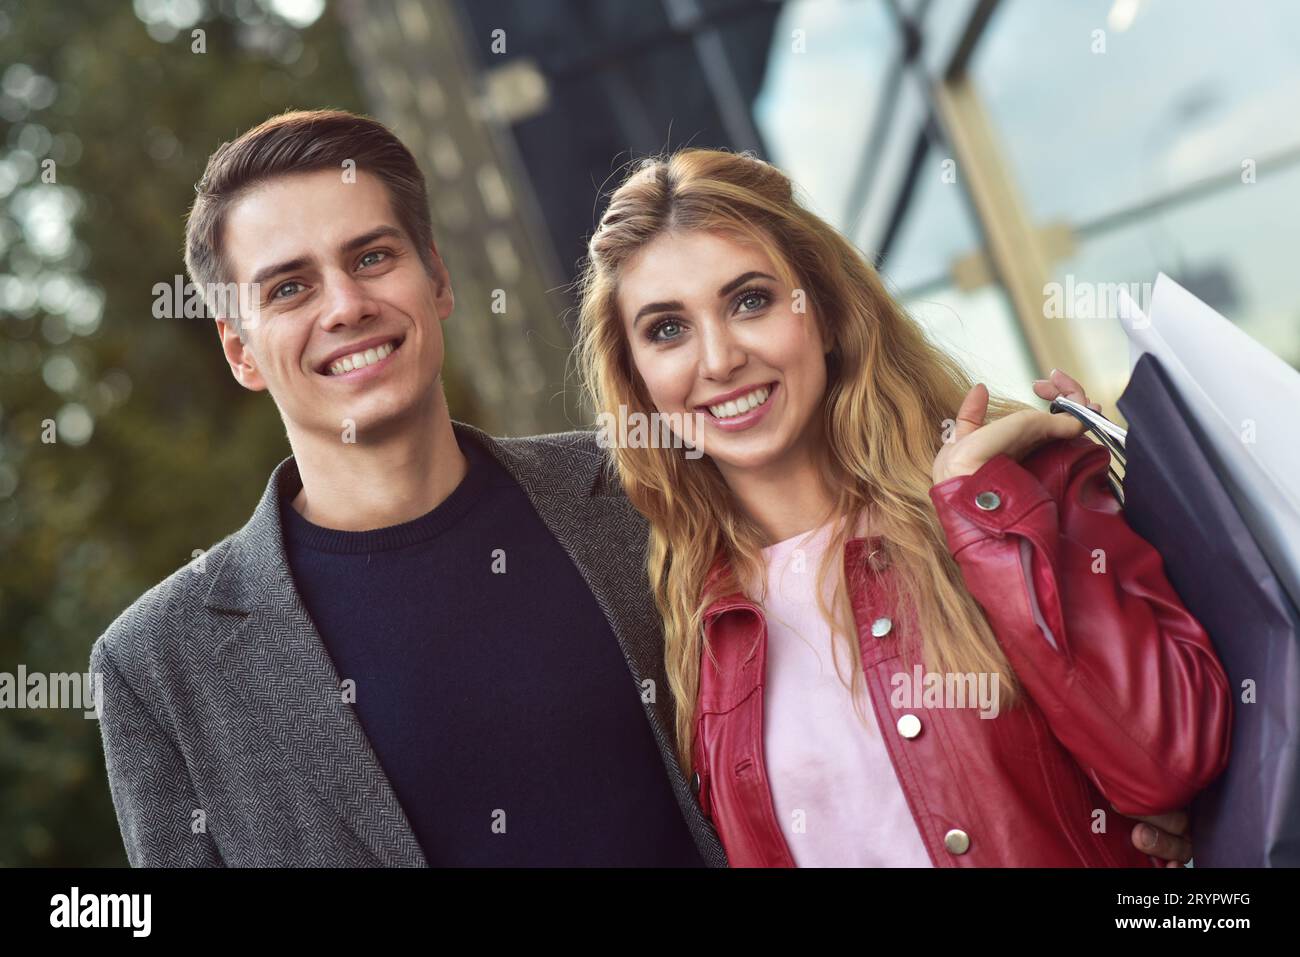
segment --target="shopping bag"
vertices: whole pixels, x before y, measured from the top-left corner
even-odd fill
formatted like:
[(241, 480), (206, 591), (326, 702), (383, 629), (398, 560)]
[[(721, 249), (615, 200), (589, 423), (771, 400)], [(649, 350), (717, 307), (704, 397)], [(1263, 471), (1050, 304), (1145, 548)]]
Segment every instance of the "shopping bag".
[[(1191, 812), (1194, 861), (1198, 867), (1300, 866), (1300, 639), (1300, 611), (1275, 574), (1207, 452), (1207, 443), (1190, 409), (1155, 355), (1143, 354), (1138, 359), (1118, 406), (1130, 425), (1126, 431), (1090, 409), (1063, 398), (1052, 402), (1052, 411), (1072, 413), (1112, 454), (1111, 480), (1130, 526), (1160, 552), (1166, 576), (1188, 609), (1205, 628), (1226, 671), (1233, 700), (1233, 728), (1229, 763), (1225, 772), (1194, 800)], [(1269, 502), (1258, 502), (1259, 511), (1267, 513)]]
[(1132, 365), (1143, 352), (1155, 355), (1204, 439), (1204, 449), (1273, 570), (1294, 603), (1300, 607), (1300, 373), (1164, 274), (1158, 275), (1147, 316), (1126, 294), (1121, 294), (1120, 322), (1130, 342)]

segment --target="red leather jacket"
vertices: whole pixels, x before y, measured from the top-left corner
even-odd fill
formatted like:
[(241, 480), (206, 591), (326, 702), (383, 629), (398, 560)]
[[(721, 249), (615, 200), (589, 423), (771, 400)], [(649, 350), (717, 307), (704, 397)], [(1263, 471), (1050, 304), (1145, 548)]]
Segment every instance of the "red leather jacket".
[[(1109, 452), (1086, 437), (1040, 445), (1020, 463), (1001, 453), (972, 474), (947, 480), (931, 488), (931, 497), (966, 585), (983, 609), (1026, 694), (1023, 703), (983, 719), (975, 708), (893, 708), (890, 677), (921, 662), (901, 651), (897, 627), (875, 638), (872, 623), (896, 615), (889, 568), (858, 571), (849, 578), (866, 683), (875, 717), (917, 828), (935, 866), (1148, 866), (1158, 862), (1131, 846), (1132, 823), (1119, 815), (1147, 815), (1182, 808), (1226, 767), (1231, 729), (1229, 682), (1202, 627), (1183, 606), (1166, 579), (1158, 552), (1129, 528), (1105, 480)], [(732, 866), (794, 866), (772, 803), (764, 762), (762, 722), (767, 630), (761, 607), (738, 593), (716, 599), (705, 612), (705, 635), (718, 660), (703, 655), (693, 754), (698, 801), (717, 829)], [(844, 559), (852, 570), (876, 538), (850, 540)]]

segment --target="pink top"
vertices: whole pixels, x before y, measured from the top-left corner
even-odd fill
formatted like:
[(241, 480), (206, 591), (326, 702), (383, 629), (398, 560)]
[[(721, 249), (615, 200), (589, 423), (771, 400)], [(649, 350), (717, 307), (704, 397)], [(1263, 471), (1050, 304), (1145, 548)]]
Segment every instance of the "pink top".
[[(768, 592), (764, 606), (768, 630), (763, 723), (765, 758), (775, 813), (795, 863), (801, 867), (931, 867), (930, 862), (879, 732), (863, 682), (857, 695), (861, 716), (855, 712), (849, 688), (835, 670), (849, 678), (851, 661), (842, 637), (832, 659), (832, 630), (818, 607), (814, 591), (820, 564), (834, 525), (830, 523), (762, 550), (768, 571)], [(828, 604), (836, 583), (833, 568), (826, 587)]]

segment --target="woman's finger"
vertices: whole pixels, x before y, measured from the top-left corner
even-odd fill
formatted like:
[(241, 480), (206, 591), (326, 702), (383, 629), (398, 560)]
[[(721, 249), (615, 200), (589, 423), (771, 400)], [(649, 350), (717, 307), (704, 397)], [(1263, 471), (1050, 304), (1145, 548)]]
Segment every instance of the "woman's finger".
[(1049, 402), (1061, 394), (1059, 389), (1055, 386), (1047, 379), (1034, 379), (1032, 385), (1033, 390), (1038, 397)]
[(1192, 848), (1190, 841), (1146, 823), (1137, 823), (1134, 828), (1131, 838), (1135, 846), (1141, 850), (1164, 861), (1173, 861), (1185, 863), (1192, 858)]
[(1044, 441), (1073, 438), (1083, 433), (1083, 424), (1071, 415), (1022, 410), (1000, 418), (986, 425), (967, 440), (966, 456), (969, 460), (983, 462), (1003, 452), (1013, 459), (1018, 459)]
[(957, 413), (954, 434), (954, 440), (961, 440), (984, 425), (989, 396), (987, 389), (982, 383), (977, 383), (965, 396)]
[(1066, 373), (1058, 369), (1052, 369), (1049, 379), (1066, 397), (1087, 405), (1086, 393), (1081, 383)]
[(1136, 820), (1151, 824), (1160, 829), (1179, 836), (1186, 836), (1189, 828), (1190, 819), (1188, 813), (1184, 809), (1160, 814), (1144, 816), (1134, 815)]
[(1051, 376), (1046, 379), (1034, 379), (1032, 385), (1033, 391), (1040, 398), (1049, 402), (1059, 396), (1063, 396), (1095, 410), (1101, 412), (1100, 406), (1087, 398), (1086, 392), (1081, 384), (1064, 372), (1054, 369)]

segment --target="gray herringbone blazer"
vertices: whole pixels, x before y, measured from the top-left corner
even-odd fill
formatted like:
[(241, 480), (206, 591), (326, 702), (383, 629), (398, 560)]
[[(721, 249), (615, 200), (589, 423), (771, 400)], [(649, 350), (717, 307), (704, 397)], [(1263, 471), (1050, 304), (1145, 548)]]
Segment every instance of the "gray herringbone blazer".
[[(418, 866), (429, 864), (351, 706), (342, 701), (338, 675), (292, 581), (282, 539), (279, 490), (297, 469), (292, 457), (279, 464), (248, 524), (141, 596), (113, 622), (91, 649), (90, 668), (102, 675), (101, 728), (110, 788), (130, 863), (137, 866)], [(674, 707), (664, 673), (661, 624), (645, 581), (646, 525), (617, 484), (591, 431), (497, 440), (458, 421), (455, 432), (478, 439), (513, 475), (586, 581), (619, 641), (630, 670), (628, 694), (640, 693), (642, 679), (654, 679), (655, 701), (644, 708), (682, 812), (706, 863), (725, 867), (726, 857), (679, 767), (672, 744)]]

